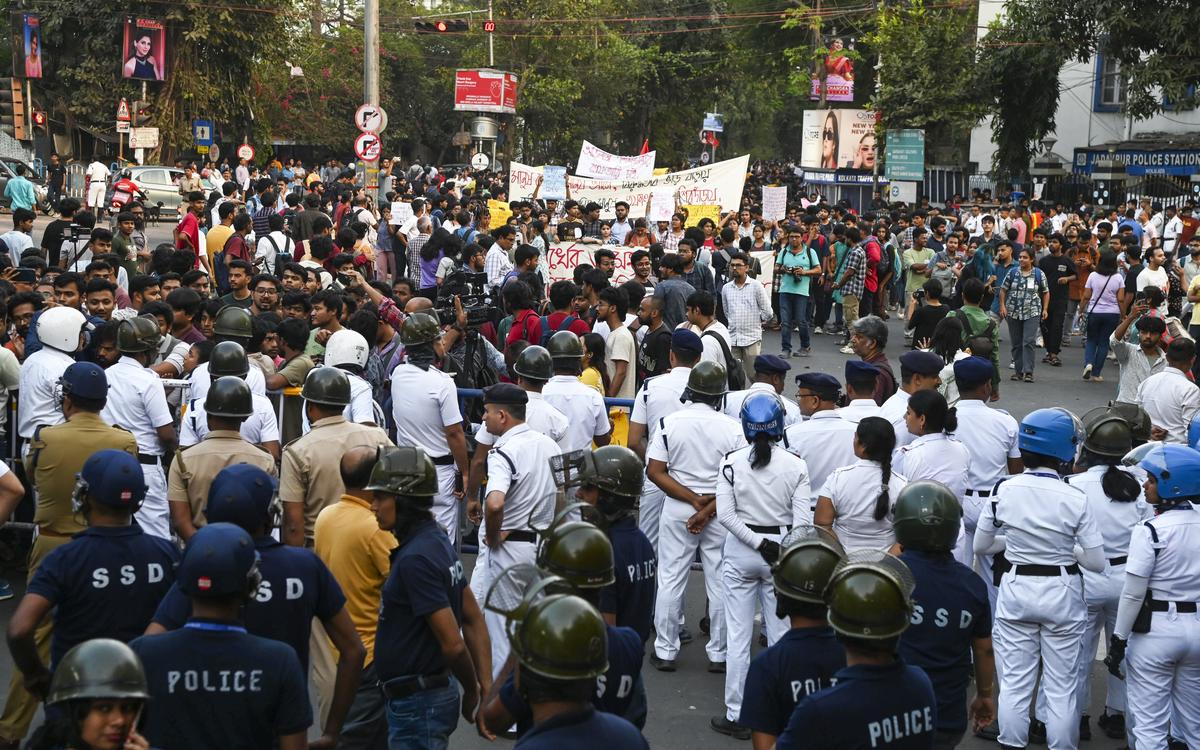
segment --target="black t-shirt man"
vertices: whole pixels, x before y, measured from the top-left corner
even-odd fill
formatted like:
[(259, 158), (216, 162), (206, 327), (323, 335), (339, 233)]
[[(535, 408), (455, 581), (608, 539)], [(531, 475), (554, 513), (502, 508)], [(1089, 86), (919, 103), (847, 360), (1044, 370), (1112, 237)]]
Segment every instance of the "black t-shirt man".
[(1044, 274), (1050, 290), (1050, 297), (1051, 303), (1065, 303), (1068, 294), (1069, 284), (1059, 284), (1059, 279), (1076, 275), (1077, 270), (1074, 262), (1064, 254), (1057, 255), (1047, 255), (1038, 261), (1038, 266)]
[(638, 377), (639, 383), (647, 378), (659, 375), (668, 371), (671, 367), (669, 359), (672, 331), (665, 325), (661, 325), (656, 329), (647, 331), (641, 344), (638, 359)]

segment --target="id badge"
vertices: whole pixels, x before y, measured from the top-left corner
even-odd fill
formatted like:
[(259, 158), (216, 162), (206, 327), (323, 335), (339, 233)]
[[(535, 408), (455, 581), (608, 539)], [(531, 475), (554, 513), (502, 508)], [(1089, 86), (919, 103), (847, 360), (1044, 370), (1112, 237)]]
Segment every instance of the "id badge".
[(1026, 288), (1031, 291), (1036, 290), (1036, 280), (1032, 277), (1028, 277), (1026, 280)]

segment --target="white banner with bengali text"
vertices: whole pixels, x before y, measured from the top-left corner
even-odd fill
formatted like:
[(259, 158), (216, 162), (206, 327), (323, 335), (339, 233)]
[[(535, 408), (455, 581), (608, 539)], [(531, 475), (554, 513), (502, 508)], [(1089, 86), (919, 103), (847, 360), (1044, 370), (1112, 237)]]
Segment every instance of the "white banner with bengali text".
[(605, 180), (619, 180), (644, 179), (654, 175), (656, 151), (651, 151), (638, 156), (630, 157), (609, 153), (584, 139), (575, 171), (577, 176)]
[[(633, 277), (631, 255), (640, 248), (589, 243), (567, 242), (556, 242), (551, 244), (546, 254), (551, 284), (561, 280), (573, 280), (574, 269), (581, 264), (595, 265), (595, 252), (601, 248), (611, 250), (616, 254), (616, 263), (612, 283), (619, 284)], [(772, 281), (774, 262), (774, 257), (771, 251), (751, 252), (752, 258), (758, 261), (762, 268), (757, 278), (770, 292)]]

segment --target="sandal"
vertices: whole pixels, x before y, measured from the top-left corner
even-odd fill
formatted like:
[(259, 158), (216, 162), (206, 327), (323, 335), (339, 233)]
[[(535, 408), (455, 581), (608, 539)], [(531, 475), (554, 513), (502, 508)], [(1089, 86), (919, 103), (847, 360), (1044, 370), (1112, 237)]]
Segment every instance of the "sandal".
[(1032, 373), (1026, 373), (1024, 376), (1024, 382), (1029, 383), (1034, 383), (1034, 378)]
[(1053, 355), (1049, 362), (1050, 365), (1056, 367), (1061, 367), (1063, 363), (1058, 355)]
[(1023, 379), (1022, 375), (1018, 373), (1014, 373), (1014, 374), (1010, 376), (1010, 380), (1013, 381), (1020, 381)]

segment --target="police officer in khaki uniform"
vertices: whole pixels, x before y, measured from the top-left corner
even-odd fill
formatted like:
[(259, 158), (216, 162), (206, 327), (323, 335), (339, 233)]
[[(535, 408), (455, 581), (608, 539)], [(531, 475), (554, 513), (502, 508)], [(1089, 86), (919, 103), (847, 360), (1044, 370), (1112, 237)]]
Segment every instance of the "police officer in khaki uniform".
[[(137, 455), (136, 439), (127, 431), (109, 426), (98, 416), (107, 399), (108, 385), (104, 370), (94, 363), (76, 363), (67, 367), (60, 380), (62, 391), (61, 410), (66, 422), (51, 426), (42, 426), (35, 432), (25, 461), (27, 476), (32, 477), (37, 499), (34, 520), (38, 528), (28, 560), (28, 581), (32, 579), (46, 556), (88, 527), (85, 520), (73, 510), (71, 500), (76, 484), (76, 476), (89, 456), (97, 450), (116, 449)], [(20, 673), (14, 670), (0, 723), (0, 749), (24, 737), (37, 709), (37, 703), (24, 689)], [(34, 636), (40, 658), (48, 663), (52, 620), (48, 617), (36, 629)]]
[(224, 468), (237, 464), (252, 464), (275, 477), (276, 471), (274, 458), (267, 452), (247, 442), (239, 431), (242, 424), (253, 412), (252, 394), (247, 383), (237, 376), (223, 376), (212, 385), (205, 396), (204, 408), (207, 424), (207, 434), (199, 443), (179, 450), (171, 466), (168, 483), (168, 497), (173, 527), (185, 542), (206, 522), (204, 514), (212, 482)]
[(351, 399), (351, 387), (347, 372), (331, 367), (318, 367), (309, 372), (302, 389), (306, 413), (312, 426), (310, 431), (284, 448), (279, 491), (284, 505), (283, 542), (298, 546), (312, 546), (314, 522), (322, 509), (340, 500), (345, 490), (340, 471), (341, 456), (351, 448), (384, 446), (392, 444), (383, 430), (378, 427), (348, 422), (342, 414)]

